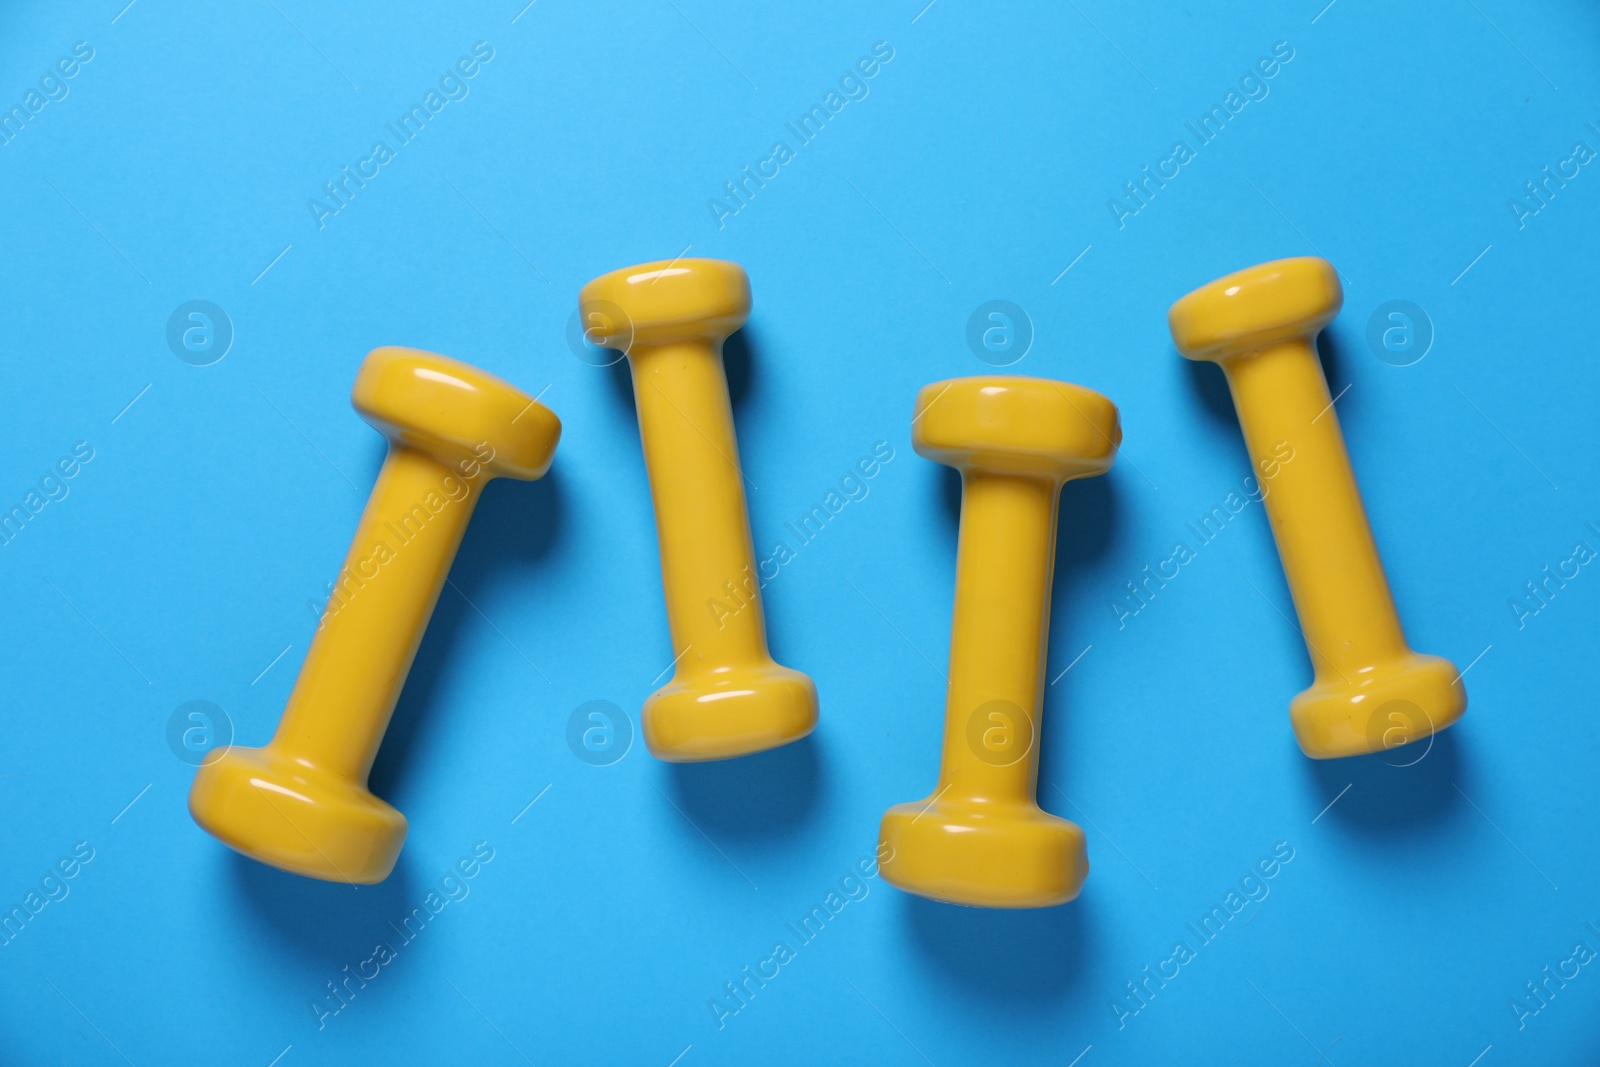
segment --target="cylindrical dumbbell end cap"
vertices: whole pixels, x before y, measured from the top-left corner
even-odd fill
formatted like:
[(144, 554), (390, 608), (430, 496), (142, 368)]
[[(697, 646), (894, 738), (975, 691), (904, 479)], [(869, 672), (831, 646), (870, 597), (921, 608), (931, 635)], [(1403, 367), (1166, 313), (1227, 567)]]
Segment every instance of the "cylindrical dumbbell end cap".
[(541, 477), (548, 468), (561, 433), (561, 422), (551, 411), (511, 384), (476, 367), (433, 353), (400, 346), (374, 349), (363, 362), (352, 392), (352, 403), (359, 413), (389, 438), (436, 456), (449, 464), (471, 459), (486, 463), (493, 474), (526, 480)]
[(1035, 808), (978, 805), (936, 797), (893, 807), (883, 816), (878, 842), (884, 879), (903, 890), (948, 903), (991, 908), (1040, 908), (1066, 903), (1078, 897), (1089, 869), (1085, 834), (1078, 825)]
[(391, 873), (407, 833), (405, 816), (357, 783), (278, 753), (271, 745), (265, 748), (233, 748), (202, 766), (189, 792), (189, 812), (199, 826), (235, 850), (261, 862), (308, 877), (353, 884), (371, 884), (383, 881)]
[(720, 341), (744, 325), (752, 306), (748, 276), (740, 265), (720, 259), (679, 259), (642, 264), (613, 271), (590, 281), (580, 292), (580, 320), (588, 340), (596, 345), (626, 351), (638, 344), (655, 345), (697, 340)]
[(1111, 466), (1122, 438), (1117, 407), (1101, 393), (1069, 383), (1021, 376), (978, 376), (933, 383), (919, 391), (913, 421), (913, 447), (922, 456), (955, 467), (1070, 478), (1101, 474)]
[(1295, 257), (1265, 263), (1222, 277), (1180, 298), (1169, 310), (1169, 327), (1178, 350), (1189, 359), (1213, 361), (1263, 349), (1297, 337), (1313, 337), (1338, 313), (1344, 296), (1337, 272), (1329, 262), (1319, 257)]

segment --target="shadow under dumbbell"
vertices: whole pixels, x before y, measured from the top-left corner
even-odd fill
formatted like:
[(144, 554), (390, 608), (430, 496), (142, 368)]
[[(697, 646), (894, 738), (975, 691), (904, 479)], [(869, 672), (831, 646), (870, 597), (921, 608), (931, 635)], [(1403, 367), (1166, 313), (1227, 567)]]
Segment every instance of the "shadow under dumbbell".
[[(1319, 333), (1316, 339), (1315, 347), (1323, 366), (1325, 378), (1329, 385), (1331, 395), (1338, 395), (1345, 387), (1349, 380), (1346, 376), (1346, 362), (1342, 344), (1339, 339), (1336, 325), (1331, 324)], [(1348, 396), (1339, 401), (1342, 409)]]
[(1097, 562), (1116, 544), (1120, 519), (1121, 480), (1128, 474), (1115, 468), (1101, 477), (1082, 479), (1067, 483), (1062, 492), (1057, 532), (1056, 554), (1052, 590), (1052, 620), (1062, 617), (1086, 618), (1092, 611), (1103, 612), (1104, 606), (1088, 603), (1078, 576), (1092, 571)]
[[(431, 713), (447, 671), (468, 669), (462, 646), (464, 629), (485, 624), (474, 605), (483, 606), (483, 594), (519, 571), (530, 569), (553, 549), (561, 527), (563, 486), (557, 466), (541, 479), (530, 483), (498, 478), (485, 487), (415, 659), (370, 777), (371, 791), (392, 803), (408, 763), (429, 730), (444, 727)], [(518, 667), (527, 672), (528, 691), (546, 688), (537, 675), (519, 660)]]
[(736, 409), (741, 405), (752, 384), (755, 361), (751, 355), (753, 339), (759, 349), (759, 330), (754, 330), (748, 325), (730, 336), (724, 341), (723, 357), (732, 407)]
[(963, 483), (961, 473), (954, 468), (940, 464), (922, 467), (930, 475), (937, 479), (936, 488), (942, 508), (948, 520), (948, 524), (941, 524), (939, 529), (947, 533), (952, 549), (953, 558), (959, 524), (963, 491)]
[(765, 837), (796, 832), (812, 820), (827, 789), (827, 773), (820, 740), (816, 732), (788, 745), (747, 756), (710, 762), (664, 764), (672, 798), (696, 824), (710, 833), (739, 838)]
[(1468, 806), (1460, 789), (1471, 794), (1470, 768), (1465, 759), (1458, 726), (1414, 743), (1371, 755), (1331, 760), (1302, 759), (1315, 804), (1326, 804), (1348, 785), (1349, 789), (1322, 817), (1374, 835), (1404, 835), (1421, 832), (1436, 833), (1440, 822)]
[(349, 959), (360, 959), (370, 955), (375, 940), (384, 940), (391, 921), (399, 921), (421, 902), (407, 858), (403, 851), (392, 874), (381, 884), (358, 887), (300, 876), (267, 865), (229, 850), (228, 858), (237, 898), (243, 899), (254, 916), (272, 928), (275, 942), (287, 943), (304, 956), (328, 967), (331, 973)]
[[(1079, 749), (1067, 741), (1074, 735), (1066, 727), (1078, 710), (1060, 695), (1069, 689), (1062, 672), (1085, 650), (1099, 625), (1093, 621), (1106, 607), (1086, 595), (1086, 579), (1117, 540), (1120, 516), (1121, 473), (1114, 468), (1107, 475), (1070, 482), (1063, 488), (1052, 589), (1051, 623), (1046, 654), (1040, 758), (1040, 783), (1075, 780), (1069, 768)], [(1059, 811), (1062, 801), (1059, 794), (1043, 793), (1040, 802), (1047, 811)], [(1070, 810), (1063, 816), (1078, 821)]]
[(617, 350), (605, 350), (617, 360), (603, 367), (596, 368), (593, 373), (604, 376), (606, 386), (616, 402), (631, 413), (636, 415), (634, 400), (631, 367), (623, 353)]
[(919, 952), (942, 974), (963, 984), (970, 991), (984, 993), (1000, 1000), (1034, 1002), (1059, 999), (1087, 976), (1094, 925), (1086, 896), (1057, 907), (1038, 909), (989, 909), (947, 904), (910, 894), (899, 893), (903, 919)]
[[(1199, 397), (1206, 412), (1215, 422), (1232, 429), (1234, 437), (1238, 437), (1238, 417), (1226, 378), (1220, 367), (1208, 362), (1191, 360), (1178, 355), (1174, 349), (1169, 349), (1169, 355), (1184, 365), (1184, 369), (1193, 390)], [(1238, 447), (1243, 448), (1242, 439)]]

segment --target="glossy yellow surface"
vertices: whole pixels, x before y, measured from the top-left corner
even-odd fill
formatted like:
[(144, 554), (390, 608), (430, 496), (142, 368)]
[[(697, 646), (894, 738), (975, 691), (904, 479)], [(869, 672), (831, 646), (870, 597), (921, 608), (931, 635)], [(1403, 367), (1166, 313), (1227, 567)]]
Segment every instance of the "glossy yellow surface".
[(390, 448), (274, 738), (262, 749), (231, 748), (202, 766), (191, 788), (189, 808), (198, 825), (245, 855), (288, 871), (332, 881), (367, 884), (383, 880), (393, 868), (408, 827), (403, 815), (367, 790), (368, 773), (481, 489), (494, 476), (535, 479), (546, 472), (561, 432), (556, 416), (508, 383), (475, 368), (435, 354), (400, 348), (380, 348), (367, 355), (357, 378), (351, 399), (358, 412), (389, 439)]
[(769, 749), (808, 735), (817, 720), (817, 696), (810, 677), (775, 663), (769, 653), (739, 456), (721, 351), (724, 338), (744, 324), (751, 306), (747, 274), (735, 263), (707, 259), (682, 259), (631, 266), (590, 281), (580, 293), (580, 311), (586, 334), (596, 343), (625, 351), (631, 366), (640, 430), (656, 514), (664, 589), (676, 667), (673, 679), (644, 702), (643, 737), (654, 756), (672, 762), (715, 760)]
[(941, 770), (935, 791), (925, 800), (895, 806), (882, 819), (879, 854), (884, 878), (901, 888), (933, 899), (975, 906), (1019, 908), (1055, 905), (1077, 897), (1088, 870), (1084, 833), (1076, 824), (1041, 811), (1036, 801), (1041, 711), (1060, 490), (1065, 481), (1108, 471), (1122, 438), (1117, 409), (1105, 396), (1079, 386), (1033, 378), (996, 376), (959, 379), (927, 385), (917, 397), (912, 440), (917, 453), (961, 471), (963, 491)]
[(1467, 702), (1457, 668), (1443, 658), (1415, 653), (1407, 646), (1359, 492), (1314, 341), (1342, 304), (1342, 288), (1333, 266), (1318, 257), (1302, 257), (1266, 263), (1226, 276), (1183, 297), (1169, 311), (1169, 325), (1178, 348), (1187, 358), (1218, 362), (1226, 374), (1253, 463), (1267, 493), (1265, 503), (1315, 671), (1315, 682), (1290, 703), (1291, 722), (1301, 747), (1312, 758), (1328, 758), (1376, 752), (1427, 737), (1460, 719)]

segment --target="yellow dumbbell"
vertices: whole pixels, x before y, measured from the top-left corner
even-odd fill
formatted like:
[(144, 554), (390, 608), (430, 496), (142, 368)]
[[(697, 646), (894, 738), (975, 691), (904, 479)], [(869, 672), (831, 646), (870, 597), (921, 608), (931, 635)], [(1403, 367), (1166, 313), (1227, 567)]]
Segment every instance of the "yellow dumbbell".
[[(817, 696), (810, 677), (775, 663), (769, 653), (739, 458), (721, 349), (725, 338), (745, 323), (751, 306), (748, 278), (738, 264), (710, 259), (683, 259), (638, 265), (609, 273), (586, 284), (579, 299), (586, 336), (600, 345), (625, 350), (631, 365), (638, 418), (656, 513), (663, 582), (676, 667), (674, 678), (645, 701), (642, 718), (644, 739), (655, 757), (674, 762), (713, 760), (757, 752), (805, 737), (817, 723)], [(726, 610), (731, 590), (739, 610)]]
[(494, 476), (536, 480), (547, 470), (562, 429), (556, 416), (513, 386), (476, 368), (438, 355), (404, 348), (380, 348), (367, 355), (356, 380), (351, 401), (358, 412), (390, 440), (389, 450), (275, 736), (263, 749), (232, 748), (201, 767), (190, 792), (189, 811), (201, 827), (245, 855), (288, 871), (332, 881), (366, 884), (384, 880), (394, 865), (407, 831), (405, 816), (367, 790), (368, 773), (482, 487)]
[(1459, 672), (1447, 659), (1414, 653), (1406, 643), (1358, 489), (1314, 342), (1315, 336), (1341, 309), (1342, 291), (1336, 271), (1323, 258), (1305, 257), (1268, 262), (1221, 278), (1177, 300), (1169, 312), (1169, 325), (1178, 349), (1187, 358), (1220, 363), (1229, 383), (1252, 460), (1270, 482), (1264, 501), (1315, 670), (1314, 684), (1291, 701), (1291, 724), (1304, 753), (1318, 759), (1375, 752), (1426, 737), (1455, 723), (1467, 707)]
[(963, 491), (941, 770), (937, 788), (927, 800), (891, 807), (881, 822), (879, 853), (885, 878), (898, 887), (933, 899), (976, 906), (1019, 908), (1060, 904), (1077, 897), (1089, 867), (1082, 828), (1039, 809), (1036, 799), (1041, 711), (1060, 488), (1067, 481), (1108, 471), (1122, 438), (1117, 409), (1108, 398), (1086, 388), (1049, 380), (997, 376), (957, 379), (926, 386), (917, 397), (912, 440), (917, 453), (961, 471)]

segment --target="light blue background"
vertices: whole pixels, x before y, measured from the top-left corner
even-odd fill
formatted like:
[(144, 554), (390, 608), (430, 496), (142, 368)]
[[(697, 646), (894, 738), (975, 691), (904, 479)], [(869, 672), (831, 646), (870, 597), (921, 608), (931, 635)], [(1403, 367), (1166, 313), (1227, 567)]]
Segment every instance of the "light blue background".
[[(764, 7), (699, 0), (357, 5), (98, 0), (76, 5), (9, 4), (0, 15), (0, 101), (9, 109), (78, 40), (95, 56), (0, 153), (4, 353), (0, 363), (0, 502), (9, 510), (80, 440), (95, 457), (1, 553), (1, 904), (11, 909), (81, 840), (96, 856), (0, 953), (0, 1059), (25, 1064), (629, 1063), (937, 1063), (1580, 1064), (1600, 1049), (1600, 968), (1586, 967), (1521, 1027), (1509, 1003), (1583, 941), (1600, 950), (1597, 709), (1600, 573), (1587, 566), (1520, 628), (1509, 602), (1582, 541), (1600, 549), (1593, 335), (1599, 170), (1588, 165), (1520, 229), (1507, 201), (1580, 140), (1600, 149), (1595, 11), (1579, 1), (1149, 5), (1086, 0), (1007, 11), (959, 0)], [(929, 792), (936, 772), (956, 538), (952, 477), (910, 449), (911, 400), (925, 382), (989, 371), (964, 341), (968, 314), (996, 297), (1025, 308), (1037, 336), (1016, 371), (1101, 389), (1121, 406), (1127, 440), (1113, 472), (1064, 493), (1039, 800), (1088, 827), (1093, 871), (1077, 903), (1022, 915), (958, 909), (906, 897), (878, 879), (720, 1030), (708, 1003), (872, 852), (881, 811)], [(167, 718), (190, 699), (220, 704), (247, 745), (270, 738), (384, 450), (347, 402), (363, 354), (397, 342), (474, 362), (545, 398), (566, 426), (549, 479), (492, 486), (479, 507), (379, 757), (372, 787), (410, 817), (411, 835), (392, 879), (360, 890), (287, 876), (236, 856), (196, 828), (184, 806), (193, 771), (167, 747)], [(810, 741), (741, 762), (673, 768), (636, 747), (612, 767), (585, 765), (564, 740), (572, 709), (597, 698), (636, 711), (669, 662), (652, 515), (625, 368), (586, 365), (563, 340), (580, 285), (599, 272), (684, 251), (745, 264), (757, 309), (730, 362), (757, 544), (812, 507), (880, 440), (896, 458), (765, 591), (774, 654), (816, 678), (823, 720)], [(1311, 677), (1263, 512), (1252, 504), (1124, 629), (1109, 604), (1250, 471), (1218, 372), (1179, 359), (1164, 324), (1172, 300), (1222, 273), (1271, 258), (1318, 252), (1344, 272), (1347, 304), (1322, 345), (1340, 416), (1410, 641), (1468, 667), (1469, 714), (1414, 766), (1305, 760), (1289, 733), (1287, 702)], [(495, 51), (469, 88), (319, 231), (306, 204), (481, 39)], [(895, 58), (722, 229), (707, 204), (881, 40)], [(1107, 203), (1283, 40), (1295, 58), (1121, 230)], [(1269, 889), (1121, 1028), (1111, 1003), (1281, 841), (1295, 852)], [(311, 1006), (482, 840), (495, 851), (470, 888), (320, 1031)], [(226, 308), (237, 336), (224, 360), (196, 368), (167, 349), (167, 316), (193, 298)], [(1425, 308), (1436, 337), (1421, 363), (1390, 366), (1365, 341), (1373, 309), (1400, 298)]]

